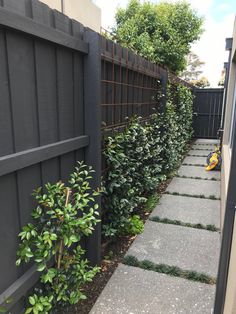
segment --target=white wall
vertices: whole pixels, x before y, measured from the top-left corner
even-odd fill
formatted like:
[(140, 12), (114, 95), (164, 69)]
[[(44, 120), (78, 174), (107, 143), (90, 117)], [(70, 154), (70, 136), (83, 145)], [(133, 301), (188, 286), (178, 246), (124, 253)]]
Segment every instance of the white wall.
[[(96, 31), (96, 32), (100, 32), (101, 24), (101, 9), (96, 6), (92, 1), (93, 0), (64, 0), (64, 11), (63, 13), (71, 18), (76, 20), (83, 24), (83, 25), (92, 29)], [(46, 4), (50, 7), (57, 10), (62, 12), (62, 1), (60, 0), (42, 0), (40, 1)]]
[[(224, 128), (223, 147), (222, 151), (223, 159), (221, 195), (221, 199), (222, 207), (221, 206), (222, 214), (222, 224), (225, 213), (225, 206), (227, 194), (229, 176), (230, 172), (230, 167), (231, 159), (229, 146), (230, 128), (231, 124), (232, 112), (234, 101), (234, 90), (236, 79), (236, 23), (235, 21), (233, 37), (232, 57), (230, 61), (230, 69), (228, 87), (228, 91), (226, 103), (225, 122)], [(236, 314), (236, 217), (235, 219), (233, 237), (231, 247), (231, 252), (228, 276), (226, 295), (224, 311), (224, 314)]]

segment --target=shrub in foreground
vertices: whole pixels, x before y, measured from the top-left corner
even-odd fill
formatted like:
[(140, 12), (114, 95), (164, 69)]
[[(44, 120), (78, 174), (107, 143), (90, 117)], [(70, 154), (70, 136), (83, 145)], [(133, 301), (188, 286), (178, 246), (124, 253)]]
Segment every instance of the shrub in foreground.
[(88, 180), (92, 179), (92, 168), (85, 165), (81, 162), (71, 175), (68, 186), (61, 182), (54, 184), (47, 183), (44, 188), (40, 188), (35, 191), (34, 195), (38, 205), (32, 214), (33, 222), (24, 227), (19, 235), (21, 241), (19, 249), (17, 253), (18, 259), (16, 263), (18, 266), (23, 262), (27, 263), (33, 260), (36, 264), (40, 273), (40, 280), (42, 289), (35, 289), (35, 293), (29, 297), (29, 303), (25, 313), (51, 313), (52, 310), (72, 304), (75, 304), (86, 297), (81, 290), (81, 286), (86, 282), (90, 282), (99, 270), (98, 267), (90, 267), (88, 262), (84, 257), (84, 251), (80, 245), (81, 236), (89, 236), (98, 222), (98, 205), (95, 201), (95, 197), (99, 193), (96, 191), (92, 191)]

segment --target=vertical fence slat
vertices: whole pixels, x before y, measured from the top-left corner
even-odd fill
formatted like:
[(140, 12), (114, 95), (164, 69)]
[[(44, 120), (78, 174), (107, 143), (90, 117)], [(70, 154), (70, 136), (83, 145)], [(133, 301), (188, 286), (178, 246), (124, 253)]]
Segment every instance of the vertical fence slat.
[[(39, 142), (39, 135), (37, 113), (35, 79), (34, 48), (32, 39), (23, 35), (7, 29), (6, 32), (6, 40), (9, 80), (9, 85), (11, 96), (11, 105), (14, 151), (19, 151), (38, 146)], [(14, 221), (9, 222), (8, 228), (10, 230), (9, 249), (14, 248), (14, 257), (11, 251), (8, 256), (8, 267), (3, 267), (13, 274), (22, 275), (31, 265), (26, 265), (16, 268), (15, 264), (19, 227), (21, 227), (31, 220), (31, 212), (34, 206), (33, 200), (31, 196), (32, 190), (41, 184), (41, 176), (40, 165), (37, 164), (14, 173), (2, 177), (1, 180), (6, 180), (1, 192), (3, 192), (2, 199), (5, 200), (5, 207), (9, 210), (5, 218), (14, 216)], [(30, 2), (21, 1), (3, 1), (4, 8), (25, 16), (30, 16)], [(19, 313), (20, 309), (24, 305), (18, 302), (14, 307), (14, 313)]]
[[(59, 139), (64, 140), (73, 137), (75, 133), (74, 118), (74, 94), (73, 87), (74, 83), (73, 68), (73, 52), (68, 50), (63, 47), (57, 47), (56, 51), (57, 57), (57, 82), (58, 104), (59, 133)], [(63, 181), (67, 181), (69, 175), (73, 170), (75, 163), (75, 156), (74, 152), (72, 152), (61, 156), (60, 161), (60, 176)], [(69, 18), (57, 11), (54, 11), (54, 16), (55, 28), (66, 33), (71, 34), (72, 30)]]
[[(73, 85), (74, 103), (74, 128), (75, 136), (78, 136), (84, 134), (84, 121), (83, 116), (84, 118), (83, 89), (83, 60), (82, 56), (79, 56), (78, 53), (74, 53), (73, 56), (73, 79), (74, 83)], [(81, 38), (81, 31), (82, 27), (80, 23), (75, 21), (72, 21), (72, 31), (73, 35), (79, 38)]]
[(0, 231), (1, 258), (0, 261), (0, 293), (7, 289), (9, 285), (13, 283), (18, 277), (19, 270), (16, 268), (15, 261), (15, 256), (18, 245), (18, 240), (17, 235), (19, 232), (19, 225), (17, 207), (17, 198), (16, 179), (14, 174), (10, 174), (0, 178), (0, 190), (1, 208)]
[[(55, 52), (55, 47), (50, 44), (51, 43), (40, 41), (35, 41), (34, 45), (35, 53), (35, 61), (37, 93), (38, 108), (39, 130), (40, 145), (45, 145), (59, 141), (58, 134), (59, 133), (57, 119), (57, 86)], [(48, 160), (41, 163), (42, 177), (42, 184), (50, 182), (55, 182), (59, 180), (59, 161), (57, 157), (52, 159)], [(51, 10), (44, 4), (34, 0), (32, 2), (32, 15), (33, 19), (40, 23), (44, 24), (48, 26), (52, 26), (52, 19)]]
[(14, 12), (21, 15), (26, 16), (26, 4), (25, 0), (16, 0), (18, 1), (12, 0), (3, 0), (3, 4), (4, 8), (10, 10), (8, 11)]
[(13, 138), (12, 125), (11, 115), (10, 94), (9, 84), (8, 77), (8, 62), (6, 53), (6, 49), (5, 34), (4, 30), (0, 30), (0, 70), (1, 68), (0, 75), (0, 93), (1, 97), (0, 106), (0, 136), (1, 140), (0, 151), (0, 156), (8, 155), (14, 151), (14, 146), (12, 140), (8, 140)]
[[(84, 93), (83, 76), (84, 72), (83, 61), (83, 57), (74, 51), (73, 56), (73, 92), (74, 98), (73, 96), (74, 106), (74, 132), (75, 136), (83, 135), (85, 131), (84, 128)], [(72, 21), (72, 34), (77, 38), (83, 39), (84, 33), (84, 29), (83, 25), (76, 21)], [(75, 153), (75, 161), (84, 160), (84, 150), (77, 150)]]
[(15, 139), (16, 151), (19, 151), (37, 146), (39, 137), (37, 125), (37, 114), (35, 96), (36, 91), (34, 82), (35, 82), (33, 51), (33, 45), (32, 40), (21, 35), (8, 31), (6, 32), (7, 42), (7, 47), (9, 64), (10, 82), (12, 94), (13, 117), (14, 127), (17, 131), (15, 134)]
[[(37, 110), (36, 96), (35, 77), (34, 50), (33, 42), (31, 38), (28, 38), (21, 34), (17, 34), (7, 30), (6, 32), (9, 69), (9, 79), (10, 79), (13, 119), (14, 139), (16, 152), (39, 146), (39, 136)], [(31, 196), (32, 190), (41, 184), (40, 177), (41, 179), (40, 168), (38, 164), (30, 167), (32, 174), (29, 169), (18, 171), (17, 175), (18, 181), (18, 192), (21, 223), (24, 224), (28, 222), (30, 218), (30, 213), (33, 207), (32, 197)], [(16, 6), (17, 10), (22, 6), (22, 12), (26, 9), (24, 1), (19, 1)]]
[[(17, 196), (16, 175), (13, 173), (0, 177), (0, 190), (1, 208), (0, 231), (0, 245), (1, 249), (0, 270), (0, 294), (20, 276), (18, 275), (22, 272), (22, 268), (17, 270), (15, 263), (15, 255), (18, 245), (18, 234), (20, 229), (19, 212), (17, 206)], [(11, 98), (11, 93), (9, 81), (9, 67), (6, 43), (6, 38), (5, 29), (0, 29), (0, 69), (1, 67), (0, 76), (0, 93), (1, 97), (0, 108), (0, 135), (1, 141), (0, 156), (8, 155), (14, 152), (15, 147), (14, 143), (12, 115)]]

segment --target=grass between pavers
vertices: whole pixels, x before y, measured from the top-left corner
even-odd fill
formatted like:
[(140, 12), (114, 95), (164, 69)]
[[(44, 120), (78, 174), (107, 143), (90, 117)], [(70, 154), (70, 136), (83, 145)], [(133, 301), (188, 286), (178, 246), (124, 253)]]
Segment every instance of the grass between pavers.
[(197, 195), (193, 194), (189, 194), (174, 192), (165, 191), (165, 194), (179, 196), (191, 197), (204, 199), (219, 200), (220, 200), (220, 198), (213, 195), (208, 196), (202, 195), (204, 194)]
[(198, 229), (206, 230), (214, 232), (219, 231), (219, 230), (216, 226), (212, 224), (206, 225), (200, 224), (202, 223), (195, 224), (191, 223), (187, 223), (177, 220), (173, 220), (166, 218), (161, 218), (158, 216), (152, 216), (154, 217), (150, 217), (149, 220), (155, 222), (167, 224), (178, 225), (178, 226), (187, 227)]
[(204, 143), (194, 142), (193, 146), (194, 145), (198, 145), (205, 146), (216, 146), (219, 144), (209, 143)]
[[(187, 166), (195, 166), (202, 167), (206, 167), (206, 165), (200, 164), (198, 164), (194, 163), (196, 164), (192, 163), (182, 163), (182, 165)], [(202, 157), (202, 156), (201, 155), (201, 157)]]
[[(204, 155), (192, 154), (187, 154), (188, 157), (207, 157), (207, 155), (203, 156)], [(210, 152), (209, 151), (209, 153), (210, 153)]]
[[(206, 151), (206, 148), (202, 148), (192, 147), (191, 151), (192, 150), (197, 150), (202, 151)], [(213, 151), (211, 150), (209, 150), (209, 153)], [(204, 156), (203, 155), (203, 157), (204, 157)]]
[(140, 268), (145, 270), (149, 270), (160, 273), (165, 274), (172, 276), (199, 282), (207, 284), (214, 285), (216, 282), (216, 278), (209, 276), (208, 275), (203, 273), (199, 273), (195, 271), (186, 270), (182, 270), (181, 268), (174, 266), (170, 266), (166, 264), (157, 264), (152, 262), (148, 260), (139, 261), (137, 258), (131, 255), (129, 255), (124, 257), (123, 262), (126, 265)]
[(216, 181), (221, 181), (220, 179), (214, 178), (204, 178), (196, 176), (193, 176), (179, 175), (177, 173), (176, 177), (181, 178), (192, 179), (201, 180)]

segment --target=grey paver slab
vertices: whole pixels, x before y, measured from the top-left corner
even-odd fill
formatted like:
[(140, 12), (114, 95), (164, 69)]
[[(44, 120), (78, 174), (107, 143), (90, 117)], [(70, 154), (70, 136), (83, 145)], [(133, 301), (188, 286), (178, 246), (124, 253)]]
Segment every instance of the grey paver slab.
[(190, 150), (188, 153), (188, 155), (195, 156), (203, 156), (205, 157), (209, 155), (210, 151), (208, 150)]
[(215, 286), (194, 282), (149, 271), (123, 265), (119, 265), (112, 277), (93, 307), (89, 314), (140, 314), (144, 313), (155, 314), (210, 314), (213, 308), (215, 290)]
[(196, 139), (195, 142), (197, 144), (215, 144), (213, 145), (217, 144), (215, 145), (219, 144), (219, 140), (215, 139)]
[(180, 194), (195, 195), (203, 195), (206, 197), (214, 196), (218, 198), (220, 197), (220, 182), (218, 181), (202, 180), (195, 179), (181, 178), (173, 178), (173, 179), (169, 185), (166, 190), (167, 192), (174, 193), (175, 192)]
[(213, 170), (211, 171), (206, 171), (204, 167), (182, 165), (179, 169), (178, 171), (178, 175), (182, 176), (193, 177), (199, 177), (203, 179), (211, 179), (213, 178), (219, 180), (221, 176), (220, 171)]
[(206, 157), (198, 157), (192, 156), (188, 156), (183, 160), (183, 164), (199, 165), (205, 166), (206, 164)]
[(212, 144), (207, 145), (203, 144), (194, 144), (192, 147), (192, 149), (203, 150), (209, 150), (210, 152), (215, 150), (216, 145), (210, 145)]
[(216, 226), (216, 227), (220, 227), (220, 201), (216, 200), (201, 199), (188, 197), (184, 197), (171, 195), (163, 195), (161, 198), (159, 203), (153, 211), (150, 216), (150, 218), (156, 216), (163, 218), (167, 218), (173, 220), (179, 220), (183, 222), (196, 224), (200, 223), (204, 225), (212, 224)]
[(164, 224), (150, 221), (147, 221), (145, 225), (144, 233), (137, 236), (137, 237), (126, 254), (134, 256), (139, 260), (149, 260), (157, 264), (161, 263), (173, 266), (177, 266), (183, 269), (195, 271), (208, 274), (208, 275), (216, 277), (217, 275), (218, 262), (220, 246), (220, 235), (218, 232), (214, 232), (191, 228), (168, 224)]

